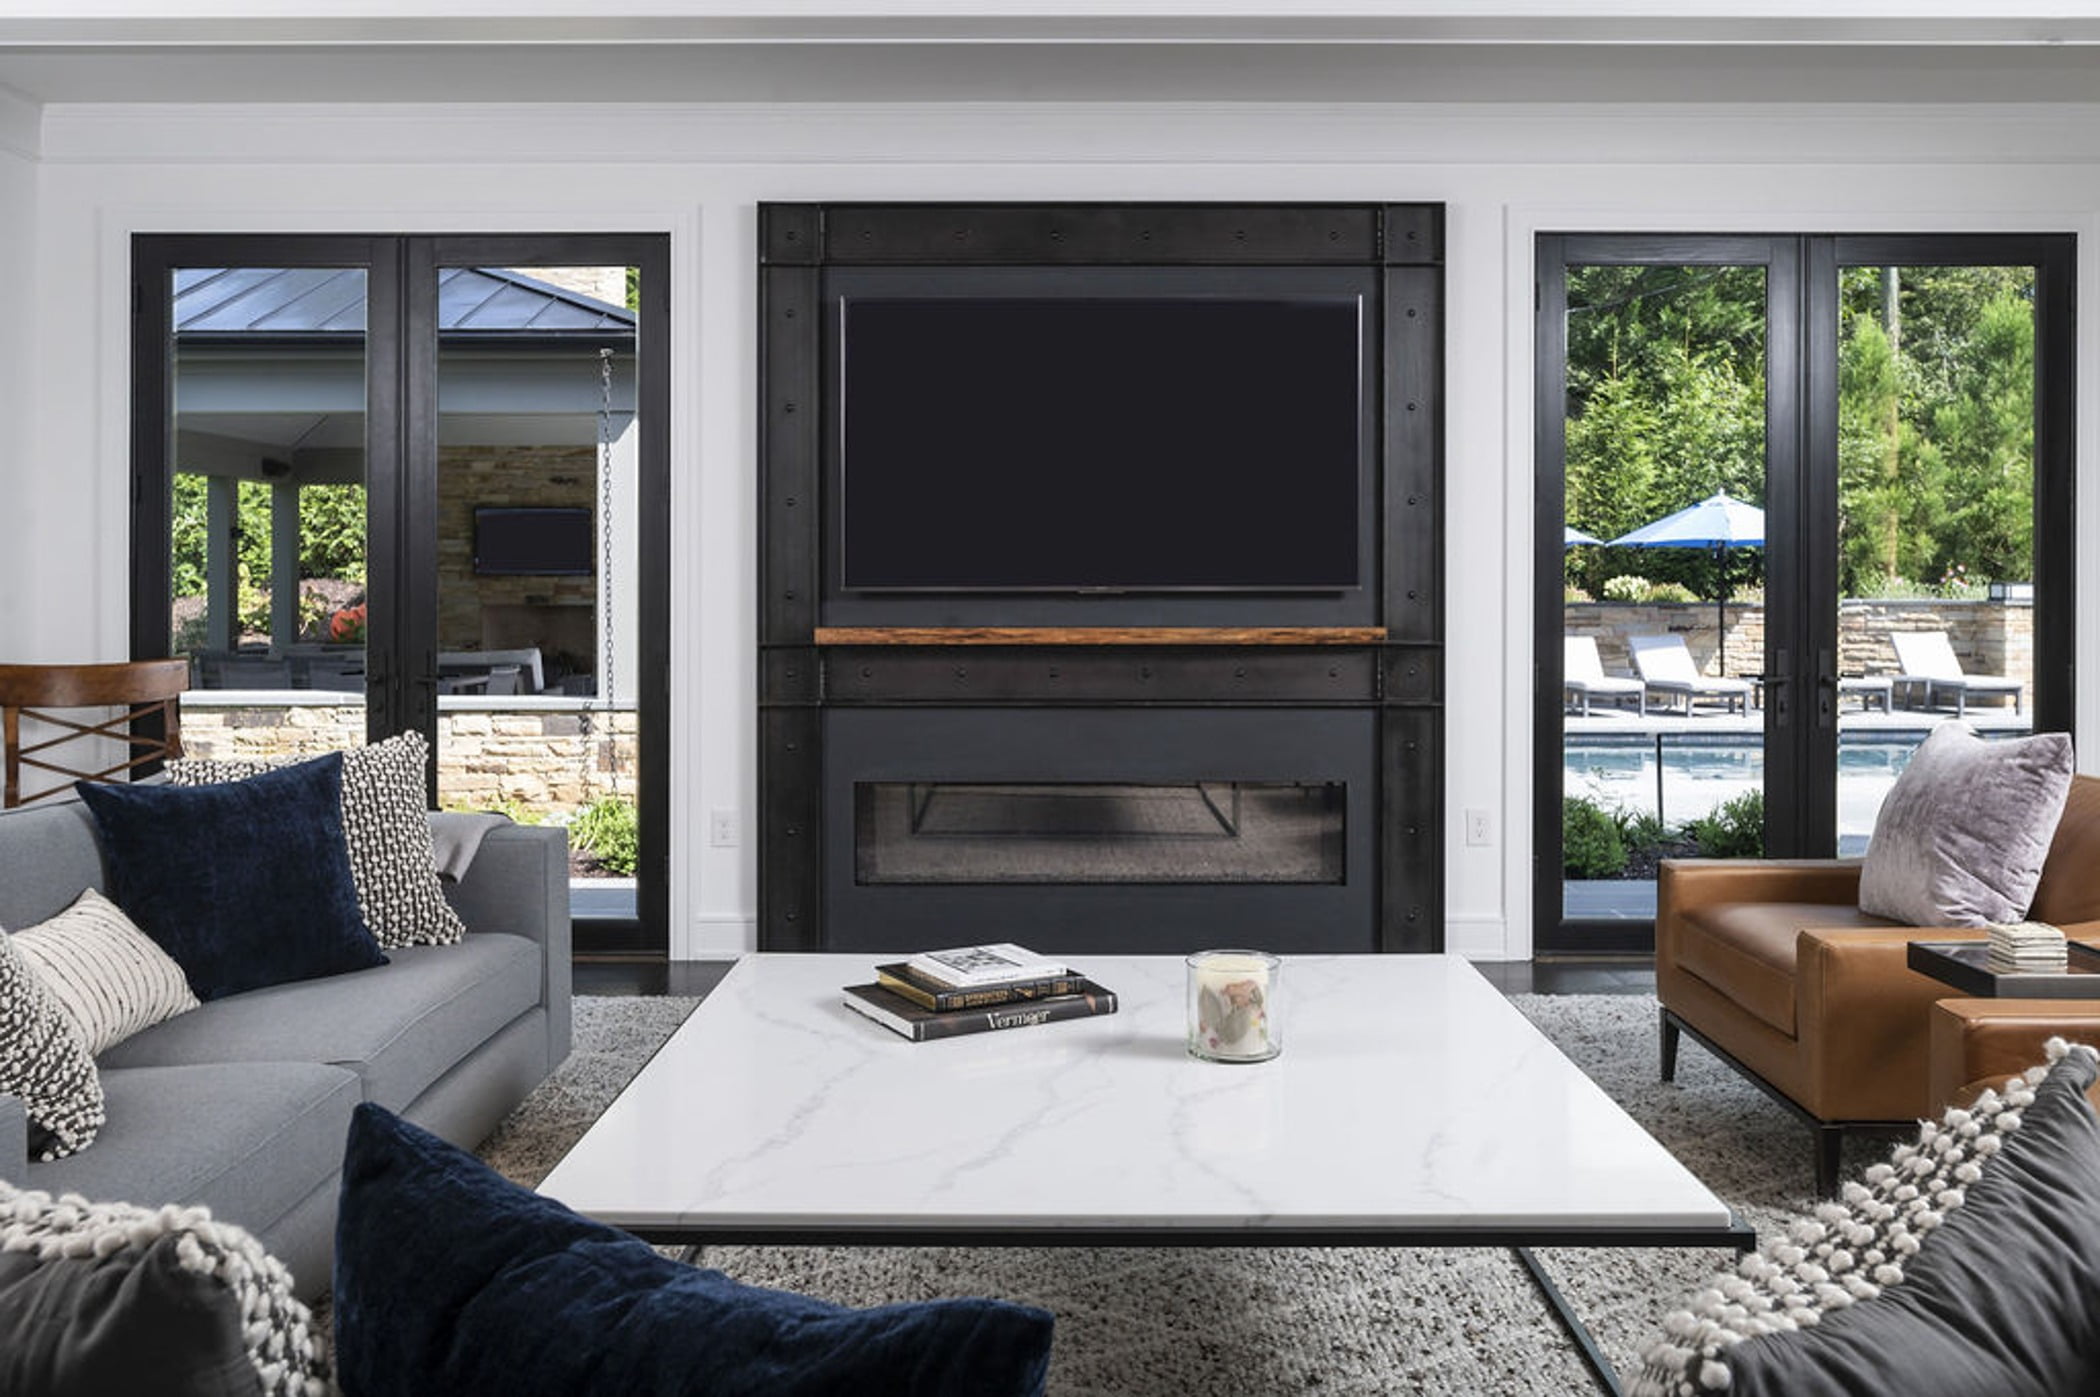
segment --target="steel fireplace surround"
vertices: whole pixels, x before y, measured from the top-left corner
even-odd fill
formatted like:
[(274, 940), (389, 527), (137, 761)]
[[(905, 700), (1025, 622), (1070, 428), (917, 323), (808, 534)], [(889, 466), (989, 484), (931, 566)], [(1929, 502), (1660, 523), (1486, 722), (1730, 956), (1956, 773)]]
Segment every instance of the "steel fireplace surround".
[(760, 206), (759, 946), (767, 950), (884, 951), (1007, 939), (1066, 954), (1171, 953), (1233, 942), (1289, 953), (1442, 949), (1442, 210), (1441, 205), (773, 204)]

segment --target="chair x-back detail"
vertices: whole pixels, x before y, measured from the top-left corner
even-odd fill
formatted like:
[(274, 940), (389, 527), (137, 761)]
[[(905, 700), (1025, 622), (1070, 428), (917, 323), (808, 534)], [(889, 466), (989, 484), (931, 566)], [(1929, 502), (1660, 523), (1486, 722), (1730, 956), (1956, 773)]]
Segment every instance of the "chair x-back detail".
[[(69, 792), (71, 779), (107, 780), (153, 762), (181, 756), (179, 697), (188, 686), (188, 663), (180, 658), (134, 662), (70, 665), (0, 665), (0, 724), (5, 728), (4, 808), (13, 808), (37, 799)], [(22, 795), (22, 773), (25, 768), (68, 778), (49, 789)], [(57, 735), (22, 743), (24, 721), (57, 730)], [(96, 762), (109, 754), (101, 742), (120, 744), (124, 757), (108, 766)], [(136, 723), (158, 718), (158, 734), (133, 731)], [(71, 743), (89, 744), (58, 756), (53, 750)]]

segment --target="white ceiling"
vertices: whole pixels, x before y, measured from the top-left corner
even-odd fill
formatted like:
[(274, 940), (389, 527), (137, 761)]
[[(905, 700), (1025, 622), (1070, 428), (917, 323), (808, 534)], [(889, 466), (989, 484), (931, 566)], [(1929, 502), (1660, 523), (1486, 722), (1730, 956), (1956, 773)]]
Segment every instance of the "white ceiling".
[(2054, 102), (2100, 102), (2100, 0), (1765, 0), (1094, 0), (609, 0), (594, 6), (571, 0), (0, 0), (0, 84), (37, 103), (186, 102), (579, 102), (991, 100)]

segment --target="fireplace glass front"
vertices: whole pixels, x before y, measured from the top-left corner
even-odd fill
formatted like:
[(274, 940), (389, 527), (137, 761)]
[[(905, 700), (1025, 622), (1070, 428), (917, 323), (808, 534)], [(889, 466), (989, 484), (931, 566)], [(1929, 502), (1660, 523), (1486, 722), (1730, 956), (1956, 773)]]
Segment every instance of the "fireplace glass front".
[(855, 782), (854, 871), (857, 884), (1341, 884), (1345, 879), (1346, 787), (1342, 782), (1192, 780), (1157, 783), (1003, 782)]

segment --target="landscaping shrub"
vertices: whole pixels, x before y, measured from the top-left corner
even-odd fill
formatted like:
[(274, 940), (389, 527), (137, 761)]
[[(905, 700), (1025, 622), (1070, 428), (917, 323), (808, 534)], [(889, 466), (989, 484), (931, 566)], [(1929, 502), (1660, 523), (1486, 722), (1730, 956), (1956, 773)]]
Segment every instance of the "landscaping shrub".
[(1699, 600), (1695, 593), (1683, 584), (1674, 582), (1660, 582), (1649, 587), (1641, 600), (1648, 602), (1678, 602), (1687, 603)]
[(1598, 879), (1616, 877), (1626, 864), (1626, 848), (1615, 816), (1594, 802), (1578, 797), (1565, 797), (1563, 803), (1563, 854), (1565, 875), (1572, 879)]
[(612, 796), (605, 796), (577, 812), (568, 825), (571, 842), (578, 849), (589, 854), (598, 865), (615, 876), (633, 876), (638, 866), (638, 812), (634, 803)]
[(1762, 790), (1753, 790), (1725, 802), (1711, 814), (1689, 822), (1686, 827), (1701, 856), (1712, 858), (1761, 858), (1764, 851), (1764, 796)]
[(1645, 599), (1653, 586), (1647, 578), (1637, 575), (1622, 575), (1607, 578), (1598, 590), (1601, 597), (1607, 601), (1627, 603), (1639, 602)]

